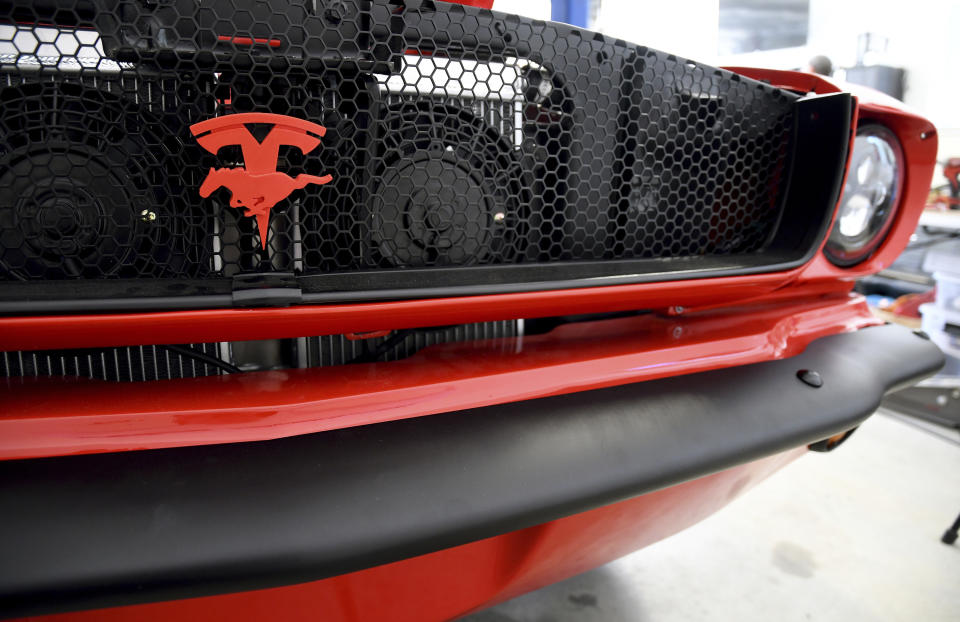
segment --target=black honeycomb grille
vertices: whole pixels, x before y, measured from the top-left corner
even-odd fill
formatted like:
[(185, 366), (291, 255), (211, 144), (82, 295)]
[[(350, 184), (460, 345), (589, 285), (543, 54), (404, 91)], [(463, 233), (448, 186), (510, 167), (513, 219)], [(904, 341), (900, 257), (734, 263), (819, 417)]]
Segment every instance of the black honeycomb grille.
[[(136, 279), (133, 296), (230, 291), (231, 278), (250, 272), (294, 273), (305, 291), (332, 289), (321, 277), (371, 273), (363, 282), (374, 289), (405, 283), (431, 284), (423, 269), (593, 263), (582, 275), (639, 274), (654, 268), (630, 260), (683, 260), (676, 269), (691, 270), (690, 260), (761, 255), (777, 250), (773, 241), (783, 214), (795, 137), (795, 95), (739, 76), (577, 29), (439, 2), (346, 0), (250, 1), (43, 0), (0, 4), (0, 280), (47, 283)], [(280, 145), (274, 170), (283, 175), (333, 176), (328, 184), (308, 183), (281, 197), (262, 220), (230, 202), (263, 202), (262, 180), (243, 193), (227, 181), (205, 199), (199, 191), (210, 169), (255, 169), (249, 153), (234, 143), (208, 153), (190, 132), (195, 123), (236, 113), (273, 113), (311, 121), (328, 130), (316, 149)], [(246, 125), (254, 140), (266, 141), (276, 124)], [(513, 278), (490, 273), (476, 281), (490, 284)]]

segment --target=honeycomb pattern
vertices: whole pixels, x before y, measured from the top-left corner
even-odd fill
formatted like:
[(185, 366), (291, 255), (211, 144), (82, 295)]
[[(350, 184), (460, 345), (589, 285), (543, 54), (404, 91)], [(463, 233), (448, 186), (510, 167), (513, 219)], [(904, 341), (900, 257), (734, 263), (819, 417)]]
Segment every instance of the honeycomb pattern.
[[(307, 275), (358, 271), (735, 255), (767, 251), (779, 220), (791, 151), (794, 95), (720, 70), (585, 31), (447, 3), (412, 0), (169, 0), (39, 0), (0, 4), (0, 280), (137, 279), (217, 279), (255, 271), (281, 271)], [(215, 154), (201, 147), (189, 126), (214, 117), (251, 112), (282, 114), (320, 124), (328, 130), (316, 150), (280, 145), (275, 170), (284, 177), (332, 175), (332, 182), (295, 188), (271, 208), (265, 234), (247, 210), (230, 206), (233, 191), (228, 183), (203, 199), (198, 191), (210, 169), (248, 168), (250, 155), (238, 145), (224, 144)], [(248, 133), (262, 144), (275, 125), (249, 125)]]

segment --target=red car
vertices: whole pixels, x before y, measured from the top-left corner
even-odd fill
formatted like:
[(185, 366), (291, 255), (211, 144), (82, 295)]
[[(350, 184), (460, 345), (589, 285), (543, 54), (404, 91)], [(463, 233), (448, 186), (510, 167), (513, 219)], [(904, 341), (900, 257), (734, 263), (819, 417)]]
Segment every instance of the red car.
[(564, 25), (492, 12), (484, 1), (372, 0), (16, 0), (0, 4), (0, 249), (0, 614), (98, 620), (449, 620), (607, 562), (696, 523), (807, 450), (831, 450), (872, 413), (884, 393), (936, 372), (943, 356), (924, 336), (874, 319), (852, 282), (889, 264), (906, 244), (927, 196), (938, 142), (930, 122), (877, 95), (851, 92), (812, 74), (709, 66)]

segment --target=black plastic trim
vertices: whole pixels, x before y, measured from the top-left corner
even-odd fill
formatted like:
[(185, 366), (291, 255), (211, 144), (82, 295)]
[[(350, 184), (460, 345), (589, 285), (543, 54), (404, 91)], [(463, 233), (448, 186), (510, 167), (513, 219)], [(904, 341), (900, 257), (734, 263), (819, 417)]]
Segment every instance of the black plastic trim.
[[(883, 393), (909, 384), (938, 370), (945, 360), (937, 347), (900, 326), (883, 326), (819, 339), (794, 358), (593, 391), (264, 442), (3, 462), (0, 466), (0, 613), (15, 616), (183, 598), (306, 582), (386, 563), (527, 527), (615, 502), (819, 440), (858, 426), (878, 405)], [(816, 390), (796, 378), (798, 369), (818, 370), (824, 384)]]
[(848, 92), (805, 97), (796, 103), (794, 150), (785, 204), (771, 245), (777, 248), (793, 249), (803, 255), (802, 264), (811, 258), (829, 233), (832, 217), (841, 197), (853, 130), (852, 123), (856, 102)]

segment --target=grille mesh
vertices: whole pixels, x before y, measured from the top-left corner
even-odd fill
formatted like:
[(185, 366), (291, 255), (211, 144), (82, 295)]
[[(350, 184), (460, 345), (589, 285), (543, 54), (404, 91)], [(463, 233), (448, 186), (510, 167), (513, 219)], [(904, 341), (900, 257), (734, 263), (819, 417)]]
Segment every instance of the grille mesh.
[[(17, 2), (0, 4), (0, 279), (10, 281), (97, 279), (221, 279), (250, 271), (282, 271), (310, 275), (359, 271), (739, 255), (766, 251), (779, 221), (791, 149), (794, 95), (733, 74), (576, 29), (438, 2), (175, 0), (160, 3), (132, 0), (77, 0), (73, 2)], [(198, 192), (210, 168), (252, 167), (240, 147), (227, 145), (210, 154), (191, 136), (190, 125), (215, 117), (250, 112), (279, 113), (323, 125), (328, 131), (314, 150), (280, 146), (275, 170), (288, 175), (332, 175), (332, 182), (298, 188), (271, 209), (265, 249), (256, 220), (232, 205), (228, 185), (203, 198)], [(272, 129), (248, 126), (251, 135), (263, 139)]]

